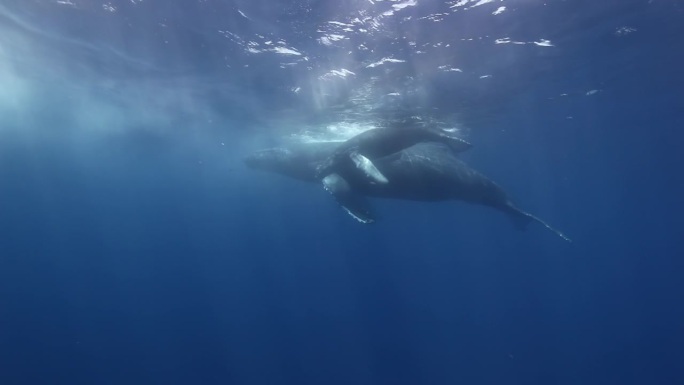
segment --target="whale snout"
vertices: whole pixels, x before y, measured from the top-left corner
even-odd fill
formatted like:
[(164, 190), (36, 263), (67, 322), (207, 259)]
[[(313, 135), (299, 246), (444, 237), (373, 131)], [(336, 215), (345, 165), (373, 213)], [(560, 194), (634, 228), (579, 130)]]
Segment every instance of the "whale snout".
[(260, 160), (258, 154), (251, 154), (243, 158), (243, 161), (245, 165), (251, 168), (255, 168), (259, 166)]
[(264, 150), (257, 151), (243, 158), (244, 163), (250, 168), (269, 169), (286, 164), (290, 161), (291, 153), (289, 150), (281, 148), (273, 148)]

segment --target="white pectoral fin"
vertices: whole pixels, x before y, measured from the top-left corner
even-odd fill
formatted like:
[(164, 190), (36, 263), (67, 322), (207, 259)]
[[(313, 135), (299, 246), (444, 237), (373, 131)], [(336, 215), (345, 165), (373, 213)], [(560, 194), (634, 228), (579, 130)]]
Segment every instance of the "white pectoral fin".
[(337, 174), (331, 174), (323, 178), (322, 182), (325, 189), (329, 192), (348, 214), (360, 222), (366, 224), (374, 222), (374, 217), (367, 201), (361, 196), (355, 193), (349, 185), (346, 180)]
[(377, 183), (386, 184), (390, 181), (382, 174), (368, 158), (362, 155), (357, 152), (352, 152), (350, 155), (351, 160), (353, 161), (357, 168), (363, 171), (369, 178)]

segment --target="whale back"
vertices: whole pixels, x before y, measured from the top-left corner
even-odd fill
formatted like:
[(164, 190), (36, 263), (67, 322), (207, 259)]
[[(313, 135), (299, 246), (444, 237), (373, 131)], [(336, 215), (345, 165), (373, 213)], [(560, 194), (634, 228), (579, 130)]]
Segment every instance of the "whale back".
[(368, 187), (366, 194), (391, 198), (427, 201), (454, 200), (462, 200), (494, 206), (507, 206), (508, 199), (503, 189), (482, 174), (473, 169), (457, 158), (453, 150), (449, 147), (441, 143), (431, 142), (421, 142), (402, 151), (374, 160), (377, 167), (389, 180), (388, 186), (359, 186), (359, 188)]

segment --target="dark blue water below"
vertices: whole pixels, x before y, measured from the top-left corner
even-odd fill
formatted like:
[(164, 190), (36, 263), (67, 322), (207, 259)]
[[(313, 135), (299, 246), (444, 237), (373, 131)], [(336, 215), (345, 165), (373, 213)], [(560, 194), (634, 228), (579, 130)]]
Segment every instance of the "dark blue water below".
[[(615, 18), (639, 27), (630, 43), (609, 50), (573, 44), (593, 40), (579, 32), (564, 47), (573, 47), (576, 61), (553, 61), (554, 83), (519, 77), (504, 94), (488, 94), (479, 101), (500, 103), (494, 115), (471, 120), (468, 139), (476, 145), (463, 159), (502, 185), (521, 206), (566, 232), (574, 241), (569, 244), (534, 224), (525, 232), (516, 231), (503, 215), (490, 209), (456, 202), (428, 203), (373, 200), (381, 219), (371, 226), (360, 225), (346, 215), (320, 187), (245, 168), (240, 158), (254, 148), (254, 136), (269, 136), (269, 132), (247, 130), (258, 120), (246, 110), (228, 106), (211, 130), (200, 135), (180, 125), (193, 117), (172, 120), (167, 131), (126, 130), (99, 136), (76, 128), (72, 120), (46, 106), (51, 97), (61, 109), (70, 104), (53, 89), (23, 115), (1, 103), (5, 124), (0, 130), (0, 384), (536, 384), (684, 384), (684, 257), (684, 205), (683, 104), (680, 42), (682, 7), (659, 7), (657, 16), (625, 11)], [(601, 10), (596, 18), (579, 19), (589, 34), (601, 21), (609, 12)], [(455, 95), (435, 85), (431, 98), (442, 103)], [(560, 93), (575, 90), (561, 101)]]

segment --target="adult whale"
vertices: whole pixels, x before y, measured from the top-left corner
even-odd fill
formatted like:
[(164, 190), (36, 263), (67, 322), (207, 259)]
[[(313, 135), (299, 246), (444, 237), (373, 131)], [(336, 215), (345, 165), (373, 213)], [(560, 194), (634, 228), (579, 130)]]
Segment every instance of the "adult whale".
[(322, 179), (331, 174), (338, 174), (346, 178), (350, 173), (362, 172), (374, 183), (388, 183), (388, 178), (373, 164), (373, 159), (381, 158), (398, 152), (421, 142), (436, 142), (444, 144), (457, 153), (470, 149), (473, 145), (462, 139), (454, 136), (441, 129), (402, 124), (396, 124), (389, 126), (370, 129), (358, 134), (342, 143), (327, 157), (317, 166), (317, 176)]
[[(362, 223), (370, 223), (375, 220), (370, 204), (365, 197), (372, 197), (419, 201), (438, 201), (459, 200), (491, 207), (506, 214), (518, 228), (525, 228), (530, 222), (537, 222), (564, 239), (570, 241), (568, 237), (539, 218), (518, 208), (499, 185), (455, 157), (452, 149), (441, 143), (421, 142), (403, 150), (373, 160), (374, 165), (387, 179), (388, 183), (375, 183), (361, 173), (348, 173), (344, 178), (333, 172), (322, 179), (327, 189), (347, 212)], [(321, 162), (325, 161), (337, 150), (339, 143), (317, 143), (288, 148), (275, 148), (258, 151), (244, 159), (249, 167), (273, 172), (310, 182), (320, 182), (319, 171)]]

